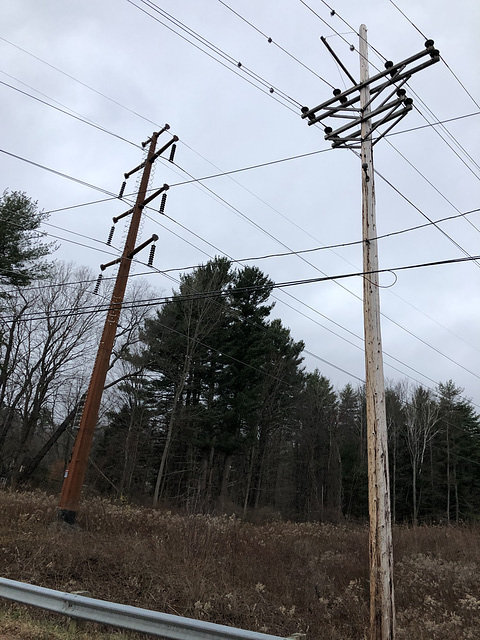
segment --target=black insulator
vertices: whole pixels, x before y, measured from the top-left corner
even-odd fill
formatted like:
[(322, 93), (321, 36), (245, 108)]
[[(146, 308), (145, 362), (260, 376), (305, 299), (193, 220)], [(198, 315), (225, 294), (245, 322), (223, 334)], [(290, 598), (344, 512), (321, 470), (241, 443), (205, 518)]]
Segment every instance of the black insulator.
[(93, 293), (97, 295), (100, 287), (101, 282), (103, 278), (103, 274), (101, 273), (100, 273), (97, 279), (95, 287)]
[(111, 242), (114, 234), (115, 226), (112, 226), (110, 230), (109, 234), (106, 245), (111, 245)]
[(386, 61), (384, 67), (385, 65), (385, 69), (389, 69), (393, 66), (393, 62), (391, 61)]
[(167, 193), (164, 193), (163, 192), (160, 206), (159, 211), (160, 214), (164, 214), (167, 196)]
[(355, 51), (355, 47), (352, 43), (349, 48), (351, 52)]
[(333, 130), (332, 127), (325, 127), (324, 131), (327, 136), (331, 134)]
[(330, 13), (331, 16), (334, 16), (335, 14), (335, 10), (332, 9)]
[(171, 148), (169, 159), (170, 162), (173, 162), (176, 150), (176, 144), (173, 144)]
[(269, 90), (270, 93), (274, 93), (274, 89), (271, 87)]
[(148, 261), (148, 266), (152, 266), (156, 248), (156, 246), (157, 245), (153, 244), (150, 249), (150, 251)]
[(126, 181), (122, 181), (124, 182), (122, 183), (118, 197), (120, 199), (122, 198), (126, 187)]
[(425, 46), (427, 48), (429, 48), (434, 46), (434, 41), (432, 39), (428, 39), (427, 41), (426, 39)]
[(407, 98), (404, 100), (404, 104), (407, 106), (411, 106), (413, 103), (413, 99), (411, 98)]
[(333, 90), (333, 95), (336, 96), (340, 95), (342, 93), (341, 89), (336, 88), (336, 89)]
[(242, 67), (242, 63), (240, 62), (237, 63), (238, 68), (241, 68)]
[(340, 103), (344, 104), (349, 101), (348, 100), (347, 96), (343, 96), (339, 98), (340, 102)]
[(268, 43), (272, 43), (272, 38), (270, 37), (268, 37)]
[(396, 93), (399, 98), (405, 97), (406, 93), (405, 89), (398, 89)]
[(437, 49), (433, 49), (430, 51), (430, 55), (432, 58), (440, 55), (440, 51)]

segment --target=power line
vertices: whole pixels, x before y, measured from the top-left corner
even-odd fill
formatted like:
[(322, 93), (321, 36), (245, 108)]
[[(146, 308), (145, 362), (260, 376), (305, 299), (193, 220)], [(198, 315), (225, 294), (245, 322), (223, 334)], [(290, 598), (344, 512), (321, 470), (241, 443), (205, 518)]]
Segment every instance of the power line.
[[(165, 296), (154, 298), (149, 298), (126, 303), (121, 307), (125, 309), (146, 306), (153, 306), (159, 304), (165, 304), (174, 301), (189, 301), (199, 299), (204, 299), (214, 297), (223, 297), (232, 293), (249, 292), (256, 292), (274, 289), (281, 289), (291, 287), (311, 284), (355, 277), (368, 277), (369, 275), (393, 272), (438, 266), (464, 263), (473, 260), (480, 259), (480, 256), (474, 256), (470, 258), (465, 257), (461, 258), (449, 259), (381, 269), (370, 271), (361, 271), (357, 272), (312, 278), (299, 279), (291, 281), (281, 282), (263, 286), (254, 285), (250, 286), (232, 288), (227, 291), (219, 290), (215, 290), (182, 296)], [(93, 308), (103, 310), (109, 309), (111, 305), (100, 306), (96, 305), (92, 306), (83, 307), (79, 313), (87, 312)], [(61, 309), (62, 313), (76, 310), (73, 308), (69, 309)], [(476, 374), (472, 374), (479, 378)]]
[(221, 4), (247, 24), (265, 38), (267, 39), (268, 43), (273, 44), (286, 54), (292, 59), (310, 72), (322, 81), (333, 89), (335, 85), (333, 85), (321, 76), (310, 67), (305, 64), (293, 55), (287, 50), (264, 33), (258, 28), (244, 17), (228, 5), (222, 0), (218, 0)]
[[(264, 93), (269, 93), (273, 99), (280, 103), (287, 108), (296, 114), (296, 110), (293, 105), (300, 106), (299, 103), (282, 92), (246, 67), (243, 67), (242, 63), (236, 60), (188, 28), (180, 23), (177, 26), (191, 35), (200, 42), (225, 59), (228, 63), (223, 62), (213, 55), (178, 32), (155, 16), (133, 2), (133, 0), (125, 0), (130, 4), (150, 17), (202, 52)], [(175, 23), (174, 19), (152, 3), (145, 0), (138, 0), (164, 17), (169, 16), (167, 19)], [(289, 104), (282, 102), (275, 95), (275, 90), (282, 99), (287, 100)], [(249, 77), (239, 73), (237, 69), (242, 69)], [(234, 67), (229, 65), (236, 65)]]
[(54, 70), (92, 91), (109, 101), (137, 116), (147, 122), (155, 126), (158, 126), (158, 124), (139, 113), (131, 109), (100, 91), (76, 78), (54, 65), (50, 63), (12, 42), (1, 36), (0, 39), (10, 45)]
[[(478, 102), (469, 91), (464, 84), (454, 72), (443, 57), (444, 56), (440, 56), (442, 61), (458, 83), (470, 98), (475, 105), (480, 109), (480, 105)], [(398, 6), (393, 0), (389, 0), (391, 3), (402, 15), (417, 31), (422, 37), (426, 39), (426, 37), (416, 24), (401, 10)]]
[(0, 149), (0, 152), (4, 154), (42, 169), (47, 171), (53, 174), (67, 179), (81, 185), (95, 190), (110, 196), (113, 198), (117, 198), (117, 195), (105, 189), (96, 186), (92, 184), (69, 175), (53, 169), (41, 164), (25, 158), (7, 151), (3, 149)]
[(83, 117), (62, 109), (31, 94), (0, 80), (0, 84), (9, 88), (40, 103), (74, 119), (90, 126), (129, 144), (137, 148), (141, 148), (139, 145), (97, 124), (90, 120), (88, 120)]

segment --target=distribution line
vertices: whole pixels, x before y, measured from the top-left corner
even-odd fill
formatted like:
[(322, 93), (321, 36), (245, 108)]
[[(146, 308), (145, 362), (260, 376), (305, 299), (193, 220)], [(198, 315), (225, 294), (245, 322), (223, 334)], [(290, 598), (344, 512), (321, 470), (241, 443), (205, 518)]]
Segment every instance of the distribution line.
[[(299, 1), (314, 14), (320, 20), (336, 34), (344, 40), (348, 44), (347, 40), (324, 19), (303, 0)], [(452, 140), (472, 162), (476, 163), (472, 157), (458, 141), (445, 127), (443, 127), (448, 135)], [(358, 35), (358, 32), (331, 7), (325, 0), (320, 1), (331, 10), (331, 15), (336, 15)], [(418, 94), (410, 87), (409, 87), (413, 94), (430, 112), (437, 122), (437, 125), (440, 121), (437, 117), (422, 100)], [(373, 45), (369, 44), (369, 46), (381, 59), (386, 60), (386, 59)], [(459, 156), (457, 157), (471, 170), (468, 164)], [(444, 138), (440, 136), (449, 147), (456, 153)], [(379, 69), (371, 63), (374, 68)], [(429, 121), (421, 114), (427, 122)], [(438, 130), (436, 134), (440, 135)], [(479, 177), (473, 172), (477, 178)]]
[(291, 58), (318, 78), (333, 89), (335, 87), (331, 83), (321, 76), (316, 72), (293, 55), (287, 50), (276, 42), (270, 37), (265, 34), (261, 30), (232, 8), (228, 4), (222, 0), (218, 0), (221, 4), (247, 24), (265, 38), (267, 39), (268, 43), (274, 44), (277, 47)]
[[(198, 299), (205, 299), (213, 297), (223, 297), (231, 293), (250, 292), (256, 292), (274, 289), (281, 289), (296, 286), (313, 284), (341, 279), (365, 277), (369, 275), (440, 266), (444, 266), (454, 264), (461, 264), (476, 259), (480, 259), (480, 255), (469, 258), (457, 258), (405, 265), (368, 271), (361, 271), (322, 277), (300, 279), (275, 283), (262, 286), (255, 285), (232, 288), (227, 291), (223, 290), (214, 290), (182, 296), (164, 296), (133, 301), (124, 305), (125, 309), (146, 306), (152, 306), (158, 304), (165, 304), (173, 300), (180, 301), (188, 301)], [(98, 307), (82, 307), (81, 313), (85, 310)], [(75, 309), (62, 309), (61, 312), (72, 311)], [(107, 304), (102, 307), (104, 310), (109, 308), (110, 304)], [(472, 374), (476, 376), (480, 378), (477, 374)]]
[[(460, 156), (443, 137), (440, 132), (435, 129), (436, 133), (441, 136), (440, 137), (459, 158), (475, 176), (475, 177), (479, 178), (476, 174), (466, 162)], [(459, 248), (460, 248), (465, 255), (468, 256), (471, 255), (464, 249), (452, 238), (443, 230), (437, 227), (445, 236)], [(326, 21), (302, 0), (299, 1), (303, 4), (319, 18), (323, 22), (339, 35)], [(432, 114), (438, 124), (438, 119), (428, 107), (421, 99), (416, 92), (412, 91), (413, 93)], [(448, 201), (448, 200), (431, 182), (427, 180), (430, 185)], [(471, 160), (471, 157), (465, 149), (456, 141), (457, 144)], [(407, 160), (407, 161), (419, 174), (423, 176), (423, 175), (411, 162)], [(394, 145), (390, 142), (389, 144), (406, 160), (406, 158), (398, 151)], [(323, 4), (336, 13), (324, 0), (320, 0), (324, 3)], [(387, 183), (394, 188), (397, 193), (400, 193), (389, 181), (384, 179)], [(424, 215), (414, 204), (413, 206), (420, 212), (430, 221), (431, 221), (429, 217)], [(424, 119), (429, 122), (427, 118), (417, 109)], [(442, 126), (447, 132), (450, 136), (450, 134), (447, 129), (442, 124)], [(412, 204), (406, 197), (405, 199)], [(374, 171), (380, 175), (377, 170)], [(480, 266), (476, 261), (477, 266)], [(469, 220), (466, 221), (471, 224)], [(402, 193), (401, 195), (405, 197)], [(344, 21), (347, 25), (346, 21)]]
[[(417, 339), (422, 343), (438, 353), (443, 353), (435, 347), (405, 327), (383, 312), (380, 314), (408, 334)], [(271, 237), (280, 244), (290, 250), (289, 247), (266, 231), (256, 223), (252, 223), (258, 228)], [(362, 298), (356, 294), (335, 279), (335, 283), (339, 286), (344, 289), (359, 300)], [(326, 276), (324, 272), (315, 265), (307, 260), (303, 256), (299, 256), (302, 260), (311, 266), (317, 271)], [(220, 199), (229, 205), (228, 206), (245, 218), (249, 220), (251, 219), (222, 198)], [(340, 325), (317, 310), (315, 312), (327, 319), (334, 324)], [(465, 368), (463, 366), (444, 354), (446, 358), (450, 360), (462, 368)], [(290, 294), (286, 294), (294, 298), (297, 302), (304, 303)], [(429, 221), (433, 222), (424, 214)], [(344, 326), (342, 329), (348, 331)]]
[[(396, 325), (401, 328), (408, 333), (419, 340), (426, 345), (430, 347), (434, 350), (439, 352), (440, 353), (437, 349), (422, 339), (418, 336), (401, 325), (388, 316), (384, 314), (381, 314), (392, 322)], [(31, 163), (35, 165), (62, 176), (73, 180), (77, 182), (80, 182), (95, 189), (103, 191), (105, 193), (111, 194), (111, 192), (108, 192), (93, 185), (89, 185), (88, 183), (83, 183), (83, 182), (61, 173), (47, 168), (42, 165), (38, 165), (37, 163)], [(361, 299), (357, 295), (352, 292), (347, 288), (343, 287), (344, 286), (339, 283), (337, 284), (343, 288), (344, 288), (357, 298)], [(307, 261), (303, 258), (302, 258), (307, 264), (311, 264), (316, 270), (322, 273), (324, 273), (314, 265), (313, 265)], [(234, 209), (235, 211), (235, 208), (222, 198), (219, 198), (223, 201), (230, 207)], [(7, 154), (10, 155), (14, 155), (14, 157), (27, 161), (27, 162), (31, 162), (13, 154)], [(237, 210), (239, 214), (247, 219), (250, 219), (244, 214), (243, 214), (238, 210)], [(267, 232), (266, 233), (275, 240), (279, 242), (276, 238)], [(260, 226), (255, 223), (252, 222), (253, 224), (263, 231), (263, 230)], [(304, 303), (293, 296), (290, 297), (293, 297), (297, 302)], [(329, 318), (328, 319), (325, 315), (324, 317), (327, 319), (331, 322), (332, 322), (336, 323)], [(279, 243), (281, 244), (287, 248), (289, 248), (283, 243)], [(335, 283), (338, 279), (334, 279)], [(316, 312), (323, 316), (320, 312)], [(346, 329), (342, 327), (345, 331)], [(2, 150), (0, 149), (0, 151), (4, 151)], [(448, 356), (444, 356), (447, 357), (448, 359)], [(210, 188), (209, 191), (211, 191)], [(7, 153), (9, 152), (4, 152)]]
[[(403, 154), (393, 145), (392, 145), (389, 140), (385, 141), (401, 156), (403, 160), (409, 164), (422, 178), (425, 181), (459, 214), (461, 213), (458, 207), (439, 190), (419, 169)], [(465, 219), (476, 231), (480, 233), (480, 229), (467, 218)]]
[(0, 84), (34, 100), (55, 110), (74, 119), (92, 127), (140, 149), (142, 148), (140, 145), (133, 142), (81, 116), (60, 108), (14, 86), (0, 80)]
[[(475, 105), (480, 109), (480, 104), (473, 96), (463, 83), (454, 72), (447, 63), (445, 59), (441, 56), (442, 61), (448, 69), (458, 83), (470, 98)], [(402, 15), (417, 31), (422, 37), (426, 39), (426, 37), (416, 24), (407, 16), (405, 12), (401, 10), (398, 6), (393, 0), (389, 0), (391, 3)]]
[[(428, 346), (429, 346), (436, 351), (438, 351), (437, 349), (422, 339), (418, 336), (401, 325), (388, 316), (384, 314), (381, 315), (383, 315), (395, 324), (404, 330), (411, 335), (415, 337), (421, 341), (423, 343)], [(340, 283), (336, 283), (343, 288), (344, 288), (357, 298), (361, 299), (357, 295), (352, 292), (347, 288), (343, 287)], [(334, 322), (334, 324), (338, 324), (336, 323), (326, 316), (317, 311), (317, 313), (318, 313), (327, 319), (331, 322)], [(320, 269), (316, 268), (315, 265), (313, 265), (307, 261), (303, 258), (302, 259), (312, 266), (317, 270), (323, 273)], [(221, 198), (227, 205), (235, 210), (236, 209), (226, 201), (225, 200)], [(303, 302), (293, 296), (290, 297), (292, 297), (298, 302), (302, 304), (303, 304)], [(70, 179), (74, 179), (71, 176), (67, 176), (64, 174), (59, 174)], [(245, 214), (241, 214), (241, 212), (237, 210), (242, 216), (247, 218), (248, 220), (248, 216), (245, 216)], [(267, 232), (267, 234), (271, 237), (276, 240), (276, 238)], [(254, 224), (254, 225), (261, 229), (261, 227), (255, 223)], [(37, 165), (37, 166), (41, 166), (43, 168), (49, 169), (41, 165)], [(287, 248), (289, 248), (287, 246), (282, 243), (281, 244)], [(347, 330), (343, 327), (342, 328), (343, 330)], [(100, 188), (94, 187), (92, 187), (98, 189)], [(104, 191), (106, 193), (110, 193), (105, 191)], [(53, 172), (56, 173), (60, 173), (58, 172)], [(92, 185), (87, 185), (90, 186), (94, 186)], [(16, 156), (14, 157), (18, 157), (20, 156)], [(14, 154), (9, 154), (12, 155)], [(37, 163), (32, 163), (35, 164)], [(49, 170), (52, 171), (54, 170)]]
[(386, 178), (376, 169), (374, 169), (376, 175), (380, 178), (387, 184), (399, 195), (407, 202), (425, 218), (437, 228), (448, 240), (464, 253), (464, 255), (473, 260), (477, 267), (480, 267), (480, 265), (477, 258), (473, 258), (467, 251), (439, 226), (426, 214), (406, 196), (398, 189)]
[(4, 154), (42, 169), (47, 171), (53, 174), (64, 178), (86, 187), (90, 188), (110, 196), (113, 198), (117, 198), (117, 195), (112, 192), (97, 186), (64, 173), (28, 159), (7, 151), (3, 149), (0, 149), (0, 153)]
[(0, 40), (8, 44), (45, 65), (83, 86), (109, 101), (134, 115), (155, 126), (158, 126), (158, 124), (139, 113), (131, 109), (88, 84), (69, 74), (63, 70), (39, 57), (25, 49), (1, 36), (0, 35)]
[[(228, 258), (233, 263), (241, 263), (294, 256), (298, 254), (315, 253), (325, 250), (361, 245), (363, 240), (349, 242), (330, 245), (324, 245), (301, 250), (244, 257), (240, 258)], [(452, 220), (474, 213), (480, 212), (480, 208), (419, 225), (376, 236), (374, 240), (379, 240), (428, 227), (436, 223)], [(147, 218), (169, 233), (211, 258), (213, 257), (166, 226), (160, 223), (158, 219), (146, 215)], [(158, 270), (161, 274), (165, 275), (169, 272), (184, 272), (198, 269), (202, 265), (196, 264), (180, 267), (174, 267)], [(105, 242), (60, 226), (44, 222), (43, 223), (66, 232), (106, 245)], [(25, 291), (62, 286), (70, 286), (70, 284), (77, 284), (81, 282), (75, 282), (28, 287), (22, 287), (22, 291)], [(93, 203), (85, 203), (76, 205), (55, 210), (59, 211), (87, 205)], [(449, 329), (431, 317), (425, 316), (438, 325), (451, 333)], [(221, 250), (196, 234), (200, 240), (208, 243), (213, 248), (225, 255)], [(427, 315), (407, 301), (400, 298), (404, 302), (424, 315)], [(151, 275), (151, 270), (143, 273), (131, 274), (133, 276)], [(99, 249), (90, 245), (83, 245), (94, 251)], [(84, 282), (94, 283), (97, 279), (92, 279)], [(16, 290), (8, 290), (3, 293), (14, 293)], [(67, 242), (73, 242), (67, 238), (60, 238)], [(115, 278), (104, 277), (104, 281)], [(52, 235), (47, 233), (38, 232), (42, 235)], [(10, 270), (0, 270), (5, 272), (14, 273)], [(166, 217), (176, 223), (170, 216)], [(133, 259), (142, 265), (141, 261)], [(463, 340), (460, 336), (454, 335)], [(93, 202), (102, 202), (102, 200)], [(184, 229), (189, 230), (180, 225)], [(473, 345), (469, 345), (476, 349)]]
[(158, 6), (153, 0), (138, 0), (179, 28), (208, 48), (213, 51), (235, 67), (242, 70), (256, 81), (261, 83), (270, 93), (276, 92), (284, 99), (288, 101), (295, 107), (301, 107), (301, 103), (282, 91), (259, 75), (243, 65), (240, 61), (227, 53), (207, 39)]
[[(276, 94), (269, 91), (275, 88), (265, 82), (263, 88), (250, 79), (238, 72), (238, 61), (237, 64), (237, 69), (223, 62), (187, 38), (170, 27), (155, 16), (149, 13), (144, 9), (135, 4), (132, 0), (125, 0), (129, 3), (163, 26), (171, 31), (181, 38), (188, 42), (200, 51), (243, 79), (250, 84), (264, 93), (270, 94), (272, 98), (294, 113), (298, 111), (291, 105), (286, 104), (274, 95)], [(298, 103), (293, 100), (294, 105)], [(144, 0), (138, 0), (142, 2)]]

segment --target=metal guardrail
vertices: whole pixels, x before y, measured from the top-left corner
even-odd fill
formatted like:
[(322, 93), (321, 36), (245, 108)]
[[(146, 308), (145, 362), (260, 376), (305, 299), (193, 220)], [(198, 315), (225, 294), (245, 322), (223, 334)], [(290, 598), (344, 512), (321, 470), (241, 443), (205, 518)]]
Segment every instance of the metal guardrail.
[(149, 610), (58, 591), (0, 577), (0, 597), (45, 609), (74, 618), (86, 620), (174, 640), (283, 640), (277, 636), (245, 630)]

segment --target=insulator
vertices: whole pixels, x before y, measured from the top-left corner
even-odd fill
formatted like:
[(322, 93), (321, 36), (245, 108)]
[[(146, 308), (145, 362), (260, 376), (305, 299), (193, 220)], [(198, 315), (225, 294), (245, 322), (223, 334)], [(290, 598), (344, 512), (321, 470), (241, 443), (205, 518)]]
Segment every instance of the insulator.
[(305, 106), (302, 106), (301, 109), (302, 114), (306, 114), (309, 110), (309, 107)]
[(242, 63), (240, 62), (237, 63), (238, 68), (241, 68), (242, 67)]
[(398, 89), (396, 93), (398, 97), (402, 98), (405, 97), (406, 93), (405, 89), (401, 89), (403, 88), (399, 89)]
[(432, 39), (428, 39), (427, 41), (426, 39), (425, 46), (427, 48), (429, 48), (434, 46), (434, 41)]
[(344, 96), (340, 97), (340, 103), (343, 104), (344, 104), (349, 101), (348, 100), (347, 96)]
[(171, 150), (169, 158), (169, 162), (173, 162), (176, 150), (176, 144), (173, 144), (171, 148)]
[(157, 245), (153, 244), (150, 249), (150, 251), (148, 261), (148, 266), (152, 266), (156, 248), (156, 246)]
[(272, 43), (273, 41), (271, 37), (268, 37), (268, 43)]
[(413, 105), (413, 99), (411, 98), (407, 98), (404, 100), (404, 104), (407, 106), (409, 106)]
[(355, 47), (352, 43), (349, 48), (351, 52), (355, 51)]
[(160, 214), (164, 214), (167, 196), (167, 193), (163, 193), (160, 205), (159, 212)]
[(385, 65), (385, 69), (389, 69), (393, 66), (393, 62), (391, 61), (386, 61), (384, 67)]
[(331, 134), (333, 130), (332, 127), (325, 127), (324, 131), (327, 136)]
[(106, 244), (110, 246), (111, 244), (112, 239), (114, 234), (115, 228), (115, 226), (112, 226), (109, 233), (108, 239)]
[(335, 10), (332, 9), (330, 13), (331, 16), (333, 17), (335, 14)]
[(336, 96), (340, 95), (342, 93), (341, 89), (335, 88), (333, 91), (333, 95)]
[(269, 90), (270, 93), (274, 93), (274, 89), (271, 87)]
[(101, 273), (100, 273), (97, 279), (95, 287), (93, 293), (97, 295), (100, 287), (101, 282), (103, 278), (103, 274)]
[(118, 197), (120, 199), (122, 198), (126, 187), (126, 181), (122, 181), (124, 182), (122, 183)]

